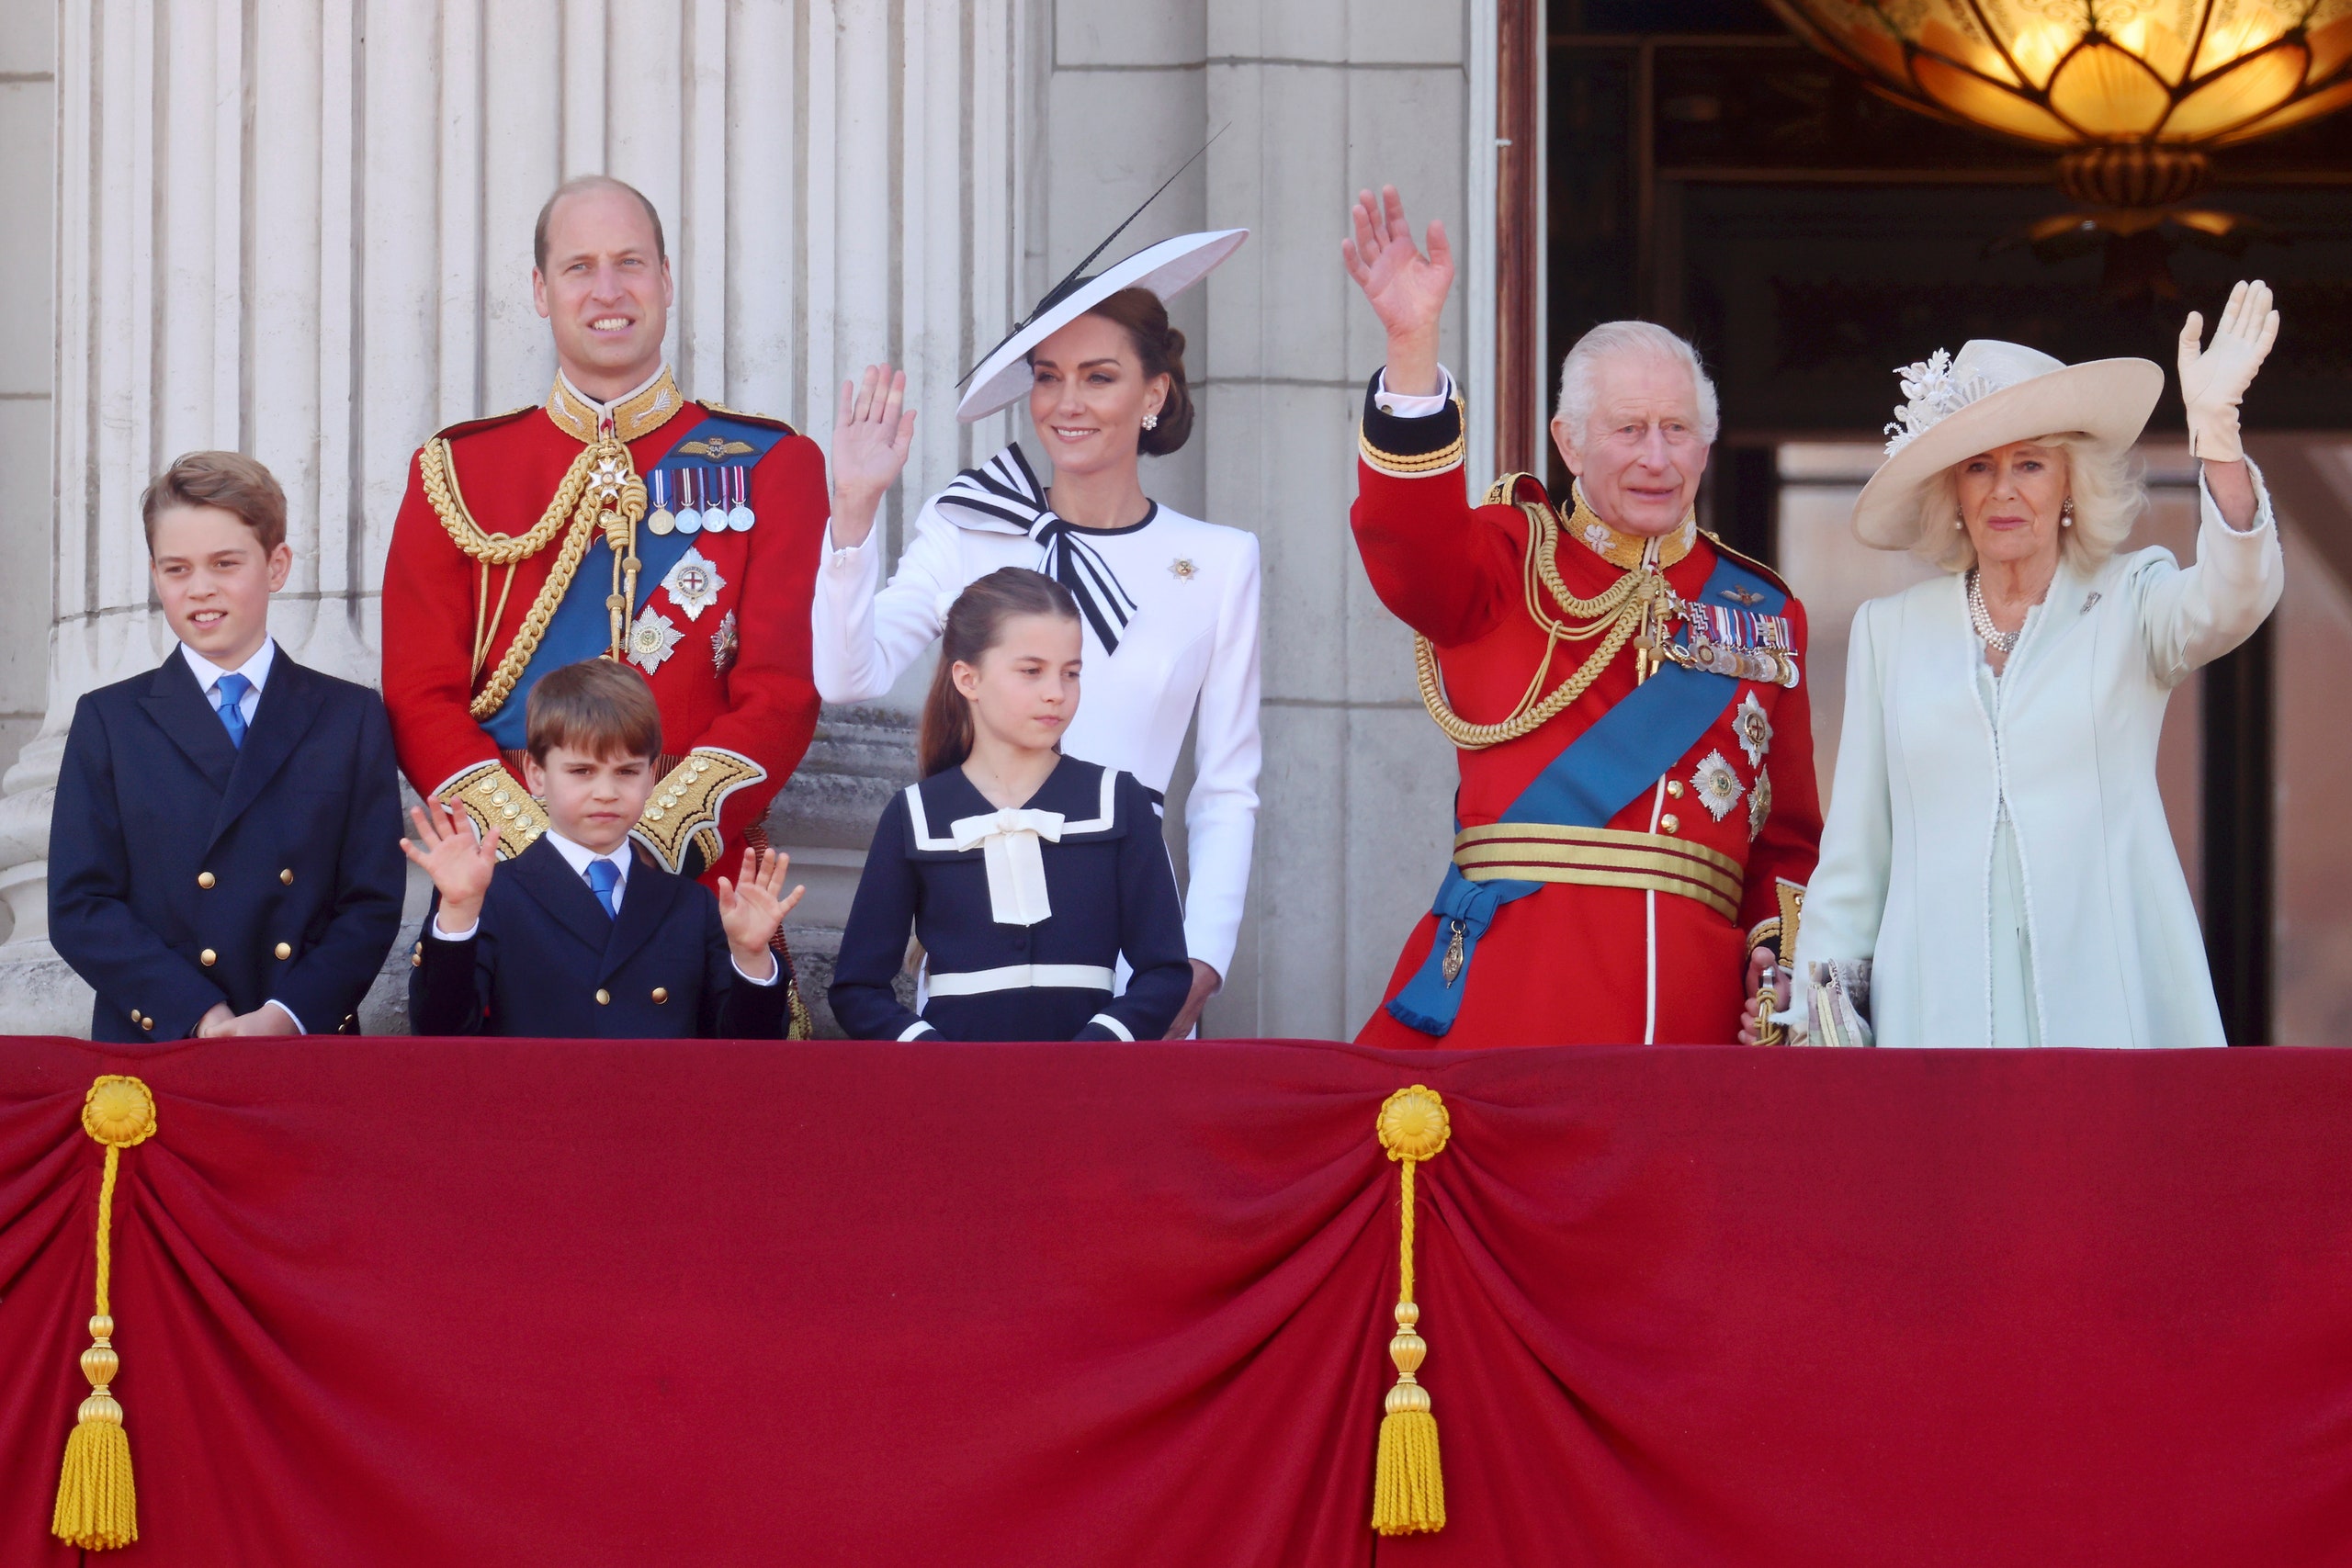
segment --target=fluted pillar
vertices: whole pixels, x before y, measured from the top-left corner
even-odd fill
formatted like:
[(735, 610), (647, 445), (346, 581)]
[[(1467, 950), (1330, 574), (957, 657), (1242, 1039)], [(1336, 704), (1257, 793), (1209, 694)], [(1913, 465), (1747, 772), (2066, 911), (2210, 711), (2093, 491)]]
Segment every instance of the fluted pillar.
[[(839, 379), (882, 356), (908, 367), (922, 420), (906, 494), (935, 489), (994, 434), (955, 425), (955, 386), (985, 324), (1002, 322), (1014, 303), (1031, 34), (1024, 0), (57, 0), (53, 595), (46, 717), (0, 785), (0, 898), (13, 922), (0, 956), (0, 1019), (9, 1030), (80, 1030), (88, 998), (46, 943), (46, 830), (64, 734), (80, 694), (157, 663), (172, 638), (150, 596), (137, 500), (147, 480), (182, 450), (237, 447), (266, 461), (287, 489), (295, 571), (272, 610), (273, 632), (297, 660), (356, 680), (377, 675), (381, 565), (413, 450), (439, 425), (539, 400), (554, 369), (548, 331), (530, 305), (531, 225), (547, 191), (571, 174), (605, 171), (640, 186), (662, 212), (678, 293), (669, 348), (687, 391), (829, 433)], [(397, 1023), (387, 985), (365, 1021)]]

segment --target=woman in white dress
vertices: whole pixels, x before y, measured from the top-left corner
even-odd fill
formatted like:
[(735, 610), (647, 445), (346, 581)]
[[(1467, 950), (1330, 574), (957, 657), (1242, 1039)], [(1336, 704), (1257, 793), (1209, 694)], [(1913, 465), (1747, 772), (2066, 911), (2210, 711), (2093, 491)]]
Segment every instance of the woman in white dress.
[(1866, 545), (1918, 551), (1948, 574), (1861, 606), (1852, 627), (1843, 732), (1820, 862), (1803, 907), (1796, 952), (1807, 998), (1797, 1009), (1815, 1043), (1918, 1046), (2174, 1046), (2225, 1043), (2194, 908), (2168, 829), (2155, 774), (2158, 739), (2169, 694), (2189, 673), (2249, 637), (2280, 597), (2281, 553), (2267, 492), (2241, 451), (2237, 407), (2278, 329), (2268, 289), (2258, 282), (2235, 288), (2208, 349), (2195, 313), (2181, 332), (2179, 368), (2202, 510), (2194, 563), (2184, 568), (2163, 547), (2117, 553), (2147, 500), (2129, 455), (2164, 389), (2162, 369), (2145, 359), (2066, 365), (2019, 345), (1981, 340), (1908, 369), (1887, 458), (1858, 501), (1852, 526)]
[(1025, 397), (1038, 444), (1051, 459), (1052, 483), (1044, 485), (1017, 442), (962, 475), (923, 506), (896, 570), (885, 586), (871, 523), (880, 491), (864, 477), (888, 468), (887, 449), (903, 454), (911, 417), (899, 409), (903, 382), (871, 370), (854, 396), (846, 390), (836, 446), (835, 508), (812, 615), (814, 681), (828, 702), (879, 698), (939, 637), (946, 611), (967, 584), (1006, 565), (1037, 569), (1069, 587), (1083, 614), (1085, 698), (1064, 742), (1069, 755), (1127, 772), (1163, 796), (1190, 727), (1195, 731), (1194, 776), (1185, 807), (1189, 874), (1184, 927), (1194, 982), (1168, 1037), (1188, 1035), (1230, 967), (1251, 863), (1260, 765), (1259, 549), (1254, 535), (1182, 515), (1145, 495), (1138, 460), (1179, 449), (1194, 420), (1182, 362), (1184, 335), (1169, 325), (1165, 303), (1230, 254), (1248, 235), (1240, 230), (1183, 236), (1149, 247), (1092, 278), (1069, 278), (974, 372), (957, 416), (968, 423)]

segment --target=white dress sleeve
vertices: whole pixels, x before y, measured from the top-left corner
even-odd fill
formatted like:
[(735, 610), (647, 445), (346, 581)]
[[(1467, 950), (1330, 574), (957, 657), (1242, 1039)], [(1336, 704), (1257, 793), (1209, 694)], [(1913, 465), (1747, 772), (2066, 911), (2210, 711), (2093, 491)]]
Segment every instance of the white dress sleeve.
[(2154, 678), (2167, 688), (2174, 687), (2197, 669), (2232, 650), (2254, 633), (2277, 604), (2283, 591), (2283, 559), (2271, 502), (2258, 469), (2247, 462), (2256, 498), (2256, 515), (2250, 529), (2233, 530), (2222, 517), (2199, 470), (2200, 523), (2193, 565), (2177, 569), (2168, 552), (2150, 551), (2133, 568), (2132, 589), (2138, 600), (2139, 624)]
[(1797, 974), (1804, 977), (1814, 962), (1866, 960), (1873, 956), (1884, 915), (1891, 877), (1893, 815), (1883, 675), (1874, 645), (1873, 605), (1866, 603), (1856, 613), (1849, 639), (1845, 702), (1831, 807), (1823, 832), (1819, 861), (1806, 889), (1799, 924)]
[(933, 499), (922, 507), (908, 547), (887, 586), (880, 586), (881, 547), (878, 525), (860, 546), (836, 547), (828, 535), (816, 581), (812, 605), (812, 670), (819, 694), (828, 702), (868, 701), (886, 695), (901, 674), (942, 632), (946, 610), (965, 586), (956, 526), (939, 514)]
[(1241, 558), (1220, 602), (1210, 661), (1200, 693), (1194, 738), (1195, 776), (1186, 802), (1188, 885), (1184, 900), (1187, 953), (1228, 976), (1251, 867), (1261, 763), (1260, 553), (1256, 536), (1243, 534)]

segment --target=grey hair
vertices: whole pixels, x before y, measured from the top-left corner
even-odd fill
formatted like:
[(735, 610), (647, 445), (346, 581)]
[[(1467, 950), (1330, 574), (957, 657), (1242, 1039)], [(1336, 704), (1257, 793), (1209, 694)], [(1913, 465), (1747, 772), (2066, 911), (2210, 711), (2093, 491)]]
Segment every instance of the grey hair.
[[(2067, 465), (2068, 493), (2074, 503), (2073, 525), (2060, 530), (2061, 551), (2084, 570), (2095, 568), (2121, 547), (2148, 502), (2143, 463), (2131, 449), (2117, 450), (2074, 432), (2035, 437), (2033, 444), (2062, 451)], [(1962, 573), (1974, 567), (1978, 558), (1971, 537), (1960, 522), (1956, 463), (1940, 471), (1922, 486), (1914, 553), (1946, 572)]]
[(1700, 436), (1710, 445), (1716, 439), (1720, 420), (1718, 393), (1691, 344), (1665, 327), (1645, 321), (1626, 320), (1599, 323), (1580, 337), (1562, 361), (1555, 416), (1575, 433), (1579, 446), (1588, 434), (1594, 410), (1600, 365), (1608, 358), (1637, 352), (1677, 361), (1688, 370), (1695, 389)]

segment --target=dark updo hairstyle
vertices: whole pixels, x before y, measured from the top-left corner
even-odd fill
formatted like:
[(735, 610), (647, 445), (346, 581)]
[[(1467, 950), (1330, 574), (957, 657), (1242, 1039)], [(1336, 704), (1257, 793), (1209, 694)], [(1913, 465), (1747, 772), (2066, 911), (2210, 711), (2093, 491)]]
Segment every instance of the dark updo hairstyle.
[(1027, 568), (1005, 567), (975, 580), (960, 592), (945, 616), (940, 655), (921, 716), (918, 745), (920, 772), (925, 778), (963, 763), (973, 749), (974, 729), (970, 701), (955, 686), (953, 670), (957, 661), (977, 667), (983, 654), (1001, 640), (1005, 621), (1019, 615), (1048, 615), (1077, 622), (1080, 611), (1069, 591), (1056, 580)]
[(1086, 313), (1107, 319), (1125, 328), (1139, 357), (1145, 380), (1165, 374), (1170, 378), (1169, 389), (1155, 427), (1140, 432), (1137, 449), (1145, 455), (1166, 456), (1182, 448), (1190, 434), (1194, 415), (1182, 357), (1186, 343), (1184, 334), (1170, 325), (1166, 307), (1158, 295), (1143, 288), (1130, 288), (1111, 295)]

